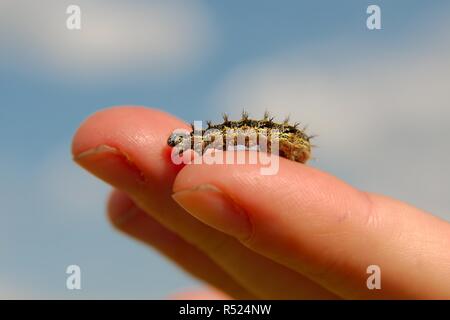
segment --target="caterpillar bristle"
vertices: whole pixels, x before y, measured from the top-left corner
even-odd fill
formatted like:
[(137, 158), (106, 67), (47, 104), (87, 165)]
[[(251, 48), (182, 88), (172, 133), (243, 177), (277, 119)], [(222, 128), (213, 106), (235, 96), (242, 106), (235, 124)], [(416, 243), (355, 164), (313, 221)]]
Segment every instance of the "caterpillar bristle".
[(249, 117), (249, 113), (247, 111), (243, 110), (242, 113), (242, 120), (246, 121), (246, 119), (247, 121)]
[(224, 113), (223, 112), (222, 117), (225, 123), (228, 123), (229, 121), (229, 119), (228, 114)]
[(283, 122), (283, 125), (287, 126), (289, 123), (290, 116), (288, 116), (290, 115), (286, 116)]
[(270, 115), (268, 111), (267, 110), (264, 112), (263, 119), (265, 121), (267, 121), (269, 119)]
[(208, 129), (211, 128), (212, 124), (212, 121), (208, 120), (207, 123)]

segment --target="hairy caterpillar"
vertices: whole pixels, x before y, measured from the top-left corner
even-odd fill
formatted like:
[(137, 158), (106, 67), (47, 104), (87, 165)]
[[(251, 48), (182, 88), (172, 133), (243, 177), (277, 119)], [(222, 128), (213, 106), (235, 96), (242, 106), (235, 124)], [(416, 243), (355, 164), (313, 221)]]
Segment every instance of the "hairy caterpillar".
[(275, 122), (273, 117), (269, 116), (268, 112), (265, 112), (263, 119), (259, 120), (250, 119), (248, 113), (244, 111), (240, 120), (235, 121), (229, 120), (227, 115), (223, 114), (223, 123), (213, 125), (210, 121), (206, 122), (208, 126), (206, 130), (196, 130), (192, 124), (192, 132), (188, 133), (181, 133), (173, 132), (167, 140), (169, 146), (177, 148), (180, 154), (189, 149), (194, 150), (199, 153), (203, 153), (206, 149), (211, 148), (226, 150), (231, 147), (242, 146), (246, 149), (250, 149), (257, 146), (261, 152), (261, 145), (265, 143), (266, 147), (263, 151), (271, 152), (274, 147), (273, 145), (276, 141), (279, 156), (302, 163), (306, 163), (310, 158), (312, 145), (310, 141), (313, 137), (306, 134), (305, 128), (299, 129), (299, 123), (289, 124), (288, 118), (281, 123)]

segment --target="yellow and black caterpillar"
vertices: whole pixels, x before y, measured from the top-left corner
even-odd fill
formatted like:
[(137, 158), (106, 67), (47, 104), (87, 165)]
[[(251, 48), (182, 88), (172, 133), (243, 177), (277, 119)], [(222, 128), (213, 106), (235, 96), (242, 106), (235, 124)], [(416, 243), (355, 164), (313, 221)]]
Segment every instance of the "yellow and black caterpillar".
[(191, 133), (179, 133), (175, 132), (170, 135), (167, 142), (169, 146), (177, 148), (180, 155), (186, 150), (191, 149), (202, 154), (206, 149), (211, 148), (220, 149), (225, 151), (237, 146), (241, 146), (248, 150), (257, 147), (259, 151), (263, 150), (270, 153), (274, 148), (276, 142), (279, 156), (302, 163), (306, 163), (311, 156), (311, 151), (312, 145), (310, 141), (313, 137), (306, 134), (305, 128), (299, 129), (299, 123), (289, 124), (289, 118), (281, 123), (276, 123), (272, 117), (266, 112), (261, 120), (250, 119), (248, 113), (244, 111), (240, 120), (235, 121), (229, 120), (227, 114), (223, 115), (223, 123), (214, 125), (208, 121), (207, 123), (208, 127), (204, 130), (202, 129), (196, 130), (193, 125)]

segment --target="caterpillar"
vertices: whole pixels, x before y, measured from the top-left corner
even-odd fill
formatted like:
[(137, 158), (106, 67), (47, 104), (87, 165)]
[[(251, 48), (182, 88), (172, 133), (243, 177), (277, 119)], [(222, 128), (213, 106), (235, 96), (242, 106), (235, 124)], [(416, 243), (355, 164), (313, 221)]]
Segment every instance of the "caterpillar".
[[(280, 123), (275, 122), (268, 112), (264, 113), (263, 119), (259, 120), (251, 119), (246, 111), (242, 111), (242, 119), (235, 121), (229, 120), (228, 115), (223, 113), (223, 122), (219, 124), (213, 124), (208, 120), (206, 130), (196, 130), (192, 124), (192, 131), (188, 133), (182, 133), (174, 131), (168, 138), (167, 143), (170, 147), (177, 148), (180, 155), (186, 150), (191, 149), (202, 154), (206, 149), (211, 148), (226, 150), (231, 147), (241, 146), (248, 150), (257, 147), (259, 151), (271, 152), (274, 148), (274, 143), (277, 143), (278, 155), (287, 159), (302, 163), (306, 163), (311, 158), (311, 150), (313, 146), (310, 141), (314, 136), (306, 134), (306, 127), (300, 128), (299, 122), (289, 125), (289, 117)], [(266, 145), (265, 149), (260, 147)]]

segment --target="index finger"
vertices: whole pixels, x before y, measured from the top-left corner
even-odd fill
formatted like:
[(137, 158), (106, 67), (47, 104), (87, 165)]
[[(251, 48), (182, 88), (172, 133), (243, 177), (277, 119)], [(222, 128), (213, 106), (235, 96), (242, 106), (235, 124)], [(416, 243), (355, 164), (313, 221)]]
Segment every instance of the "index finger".
[[(307, 166), (281, 158), (278, 173), (274, 175), (260, 175), (260, 165), (221, 165), (191, 164), (184, 167), (175, 180), (173, 197), (189, 212), (204, 222), (239, 239), (245, 245), (301, 273), (342, 297), (351, 298), (381, 297), (386, 298), (423, 298), (450, 297), (450, 255), (447, 250), (450, 239), (450, 225), (444, 221), (393, 199), (362, 192), (328, 174)], [(367, 286), (367, 268), (372, 265), (379, 266), (382, 273), (383, 285), (382, 290), (369, 290)]]

